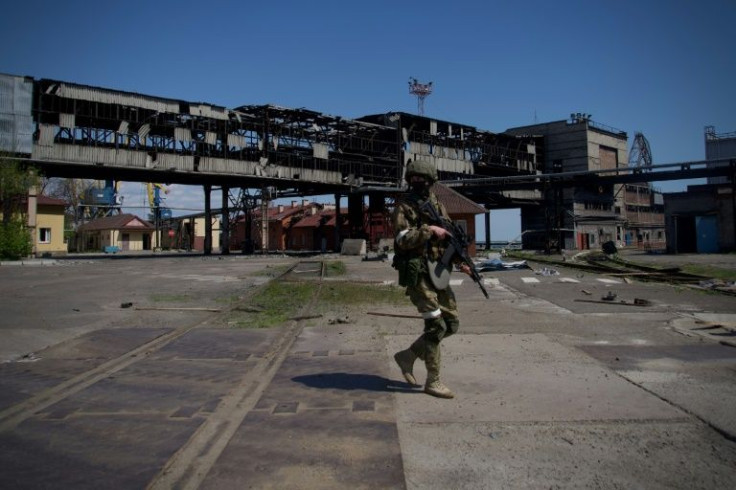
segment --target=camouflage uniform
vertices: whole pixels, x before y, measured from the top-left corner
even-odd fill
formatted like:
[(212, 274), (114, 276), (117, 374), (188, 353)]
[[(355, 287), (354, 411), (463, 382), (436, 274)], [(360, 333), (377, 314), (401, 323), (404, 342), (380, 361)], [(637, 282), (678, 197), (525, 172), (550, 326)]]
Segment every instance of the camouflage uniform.
[[(402, 260), (413, 260), (418, 266), (418, 271), (408, 279), (400, 280), (406, 287), (406, 293), (424, 319), (424, 332), (408, 349), (398, 352), (394, 357), (407, 381), (416, 386), (416, 380), (413, 375), (413, 363), (417, 358), (423, 360), (427, 368), (427, 380), (424, 391), (438, 397), (449, 398), (454, 396), (451, 391), (442, 385), (439, 378), (440, 362), (440, 341), (456, 333), (459, 327), (459, 320), (455, 296), (450, 286), (440, 290), (435, 287), (430, 278), (426, 260), (438, 261), (444, 252), (445, 246), (429, 228), (429, 218), (421, 213), (420, 207), (426, 199), (430, 200), (440, 214), (449, 218), (445, 209), (431, 190), (427, 196), (421, 196), (411, 192), (397, 203), (392, 217), (395, 234), (395, 256)], [(432, 183), (436, 180), (436, 173), (427, 179)], [(407, 168), (407, 180), (409, 180), (411, 168)]]

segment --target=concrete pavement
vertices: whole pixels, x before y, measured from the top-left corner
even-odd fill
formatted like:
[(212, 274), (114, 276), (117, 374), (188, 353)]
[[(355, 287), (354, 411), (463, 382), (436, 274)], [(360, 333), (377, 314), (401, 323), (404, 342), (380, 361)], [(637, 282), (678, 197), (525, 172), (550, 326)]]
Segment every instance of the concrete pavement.
[[(174, 258), (73, 261), (41, 268), (0, 268), (0, 288), (13, 301), (1, 307), (0, 334), (9, 341), (0, 370), (0, 486), (14, 488), (344, 488), (730, 488), (736, 476), (735, 349), (723, 343), (729, 330), (700, 329), (717, 323), (726, 328), (734, 318), (736, 299), (666, 286), (632, 283), (560, 269), (560, 276), (538, 276), (528, 269), (485, 274), (491, 299), (485, 300), (471, 280), (455, 277), (462, 322), (460, 333), (443, 343), (443, 380), (458, 394), (454, 400), (436, 400), (405, 384), (391, 355), (410, 343), (422, 329), (412, 308), (371, 305), (333, 312), (334, 318), (350, 315), (347, 324), (320, 318), (266, 330), (224, 328), (211, 313), (199, 311), (136, 311), (119, 307), (125, 299), (137, 304), (181, 301), (193, 306), (222, 306), (222, 297), (243, 294), (268, 278), (258, 273), (291, 258)], [(395, 279), (395, 272), (386, 263), (347, 258), (349, 280), (378, 283)], [(598, 297), (612, 290), (621, 298), (646, 297), (652, 306), (600, 305), (575, 300)], [(417, 363), (418, 378), (424, 379), (424, 368)]]

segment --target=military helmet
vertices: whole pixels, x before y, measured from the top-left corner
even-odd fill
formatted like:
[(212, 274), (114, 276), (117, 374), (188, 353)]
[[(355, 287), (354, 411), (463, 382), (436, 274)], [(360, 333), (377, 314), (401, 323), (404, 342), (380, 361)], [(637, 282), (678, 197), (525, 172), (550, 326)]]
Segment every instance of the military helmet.
[(424, 160), (416, 160), (410, 161), (406, 164), (405, 179), (408, 183), (413, 175), (420, 176), (425, 178), (428, 182), (433, 183), (438, 180), (438, 176), (437, 171), (434, 165), (428, 161)]

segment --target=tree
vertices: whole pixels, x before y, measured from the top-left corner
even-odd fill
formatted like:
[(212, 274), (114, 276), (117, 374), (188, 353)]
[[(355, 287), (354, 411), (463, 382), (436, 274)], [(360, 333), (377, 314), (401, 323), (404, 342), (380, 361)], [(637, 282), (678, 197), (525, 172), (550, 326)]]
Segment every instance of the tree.
[(2, 209), (2, 223), (0, 227), (0, 258), (15, 260), (19, 259), (30, 254), (32, 250), (32, 241), (27, 229), (24, 205), (27, 201), (28, 190), (32, 187), (38, 185), (39, 181), (36, 170), (24, 168), (18, 160), (7, 154), (0, 154), (0, 201)]
[(96, 181), (91, 179), (81, 179), (51, 178), (46, 181), (44, 193), (50, 197), (54, 197), (64, 200), (66, 204), (65, 214), (74, 225), (75, 230), (84, 216), (84, 211), (80, 206), (84, 201), (84, 197), (89, 191), (95, 187)]

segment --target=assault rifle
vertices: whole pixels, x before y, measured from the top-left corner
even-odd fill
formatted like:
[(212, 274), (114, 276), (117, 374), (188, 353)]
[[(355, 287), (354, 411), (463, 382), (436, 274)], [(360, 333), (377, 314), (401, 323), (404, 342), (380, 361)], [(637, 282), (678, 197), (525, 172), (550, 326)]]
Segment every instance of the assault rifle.
[(443, 216), (438, 211), (428, 199), (419, 207), (425, 216), (429, 217), (432, 225), (440, 226), (448, 232), (448, 238), (449, 244), (440, 262), (446, 269), (451, 270), (453, 258), (457, 257), (469, 267), (473, 281), (477, 283), (485, 297), (488, 298), (489, 296), (482, 282), (482, 277), (475, 268), (475, 265), (468, 254), (468, 247), (471, 241), (466, 232), (459, 226)]

